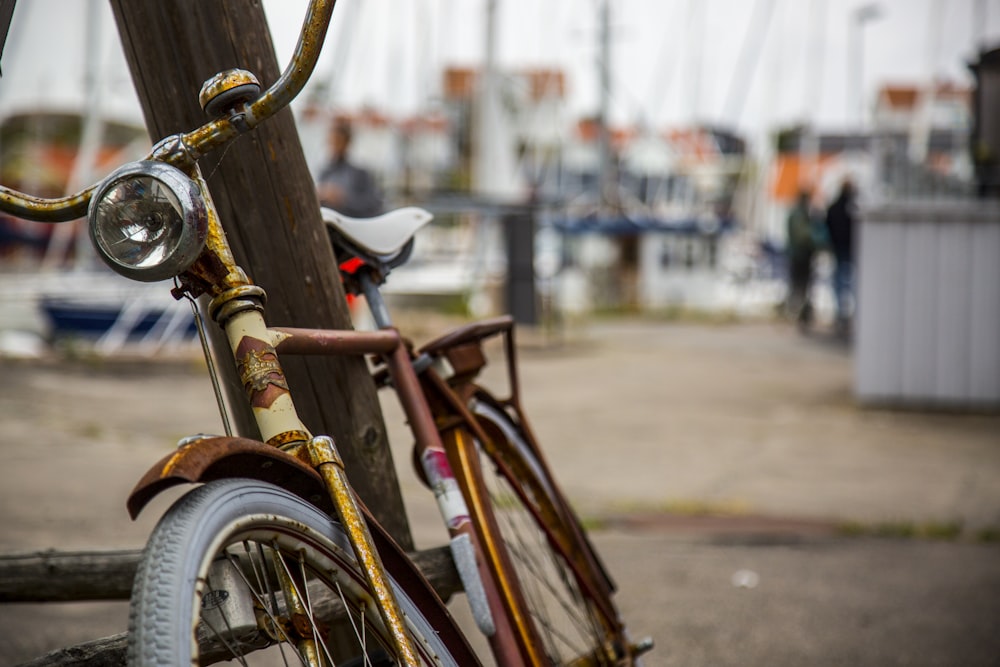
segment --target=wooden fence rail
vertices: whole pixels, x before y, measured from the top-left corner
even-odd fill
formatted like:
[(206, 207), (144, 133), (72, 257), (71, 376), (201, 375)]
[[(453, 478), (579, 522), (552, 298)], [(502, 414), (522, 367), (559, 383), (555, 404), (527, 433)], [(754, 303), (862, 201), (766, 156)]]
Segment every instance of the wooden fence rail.
[[(23, 554), (0, 555), (0, 603), (128, 600), (141, 551), (133, 550), (86, 552), (60, 552), (50, 550)], [(127, 633), (123, 633), (56, 650), (20, 667), (101, 667), (124, 664)], [(408, 554), (441, 598), (446, 601), (462, 588), (449, 548), (443, 546)]]

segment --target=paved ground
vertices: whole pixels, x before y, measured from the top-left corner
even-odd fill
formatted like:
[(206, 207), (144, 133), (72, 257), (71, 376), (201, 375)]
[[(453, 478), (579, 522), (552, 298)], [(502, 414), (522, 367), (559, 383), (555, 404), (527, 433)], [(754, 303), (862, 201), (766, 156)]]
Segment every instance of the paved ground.
[[(1000, 657), (1000, 544), (994, 538), (1000, 531), (1000, 416), (916, 413), (861, 408), (852, 401), (850, 349), (824, 336), (803, 337), (778, 324), (707, 325), (616, 321), (575, 328), (561, 342), (533, 335), (521, 354), (526, 402), (556, 472), (582, 514), (598, 528), (594, 538), (620, 585), (619, 603), (636, 634), (652, 635), (658, 643), (648, 665), (998, 665)], [(129, 523), (122, 504), (129, 489), (146, 467), (185, 433), (218, 429), (209, 387), (201, 366), (191, 360), (155, 364), (153, 375), (143, 378), (135, 365), (1, 361), (0, 505), (6, 512), (0, 550), (139, 547), (162, 505), (153, 506), (138, 523)], [(0, 664), (12, 664), (58, 646), (124, 629), (126, 613), (122, 604), (0, 605)], [(422, 546), (440, 543), (433, 504), (408, 470), (405, 434), (396, 425), (394, 447), (414, 533)], [(398, 408), (390, 400), (384, 405), (389, 423), (398, 421)]]

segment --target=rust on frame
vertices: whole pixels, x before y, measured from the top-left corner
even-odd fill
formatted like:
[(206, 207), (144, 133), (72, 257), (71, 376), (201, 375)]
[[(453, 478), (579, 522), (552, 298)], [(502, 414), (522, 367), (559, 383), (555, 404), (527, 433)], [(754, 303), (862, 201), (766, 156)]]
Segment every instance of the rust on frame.
[(275, 342), (277, 349), (284, 353), (303, 355), (319, 355), (340, 354), (347, 355), (384, 354), (393, 352), (401, 343), (400, 334), (394, 330), (363, 331), (345, 330), (333, 330), (277, 327), (270, 330), (276, 333)]
[(303, 461), (270, 445), (244, 438), (216, 436), (192, 441), (164, 457), (147, 472), (130, 494), (127, 505), (130, 516), (134, 519), (148, 502), (166, 488), (182, 484), (206, 482), (216, 479), (235, 477), (244, 477), (270, 482), (295, 493), (328, 512), (334, 511), (319, 474)]
[(22, 193), (0, 185), (0, 209), (20, 218), (28, 219), (40, 222), (67, 222), (86, 216), (90, 200), (96, 189), (96, 185), (70, 196), (54, 199), (47, 199)]
[(312, 437), (309, 433), (299, 430), (292, 430), (280, 433), (268, 439), (267, 444), (286, 451), (297, 444), (307, 441)]
[(289, 393), (288, 384), (280, 365), (274, 347), (265, 341), (245, 336), (241, 340), (236, 350), (237, 370), (253, 408), (269, 408), (278, 397)]

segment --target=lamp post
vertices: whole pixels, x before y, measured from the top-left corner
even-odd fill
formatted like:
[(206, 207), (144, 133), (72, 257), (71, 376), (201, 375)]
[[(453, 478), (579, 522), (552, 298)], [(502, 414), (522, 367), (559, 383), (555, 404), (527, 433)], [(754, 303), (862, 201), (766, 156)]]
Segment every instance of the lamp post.
[[(864, 41), (863, 28), (866, 23), (882, 16), (881, 8), (876, 3), (868, 3), (856, 7), (850, 14), (848, 58), (854, 61), (848, 65), (849, 78), (854, 78), (855, 99), (851, 101), (847, 110), (849, 119), (856, 116), (858, 127), (863, 130), (865, 125), (864, 74)], [(848, 88), (852, 87), (849, 79)]]

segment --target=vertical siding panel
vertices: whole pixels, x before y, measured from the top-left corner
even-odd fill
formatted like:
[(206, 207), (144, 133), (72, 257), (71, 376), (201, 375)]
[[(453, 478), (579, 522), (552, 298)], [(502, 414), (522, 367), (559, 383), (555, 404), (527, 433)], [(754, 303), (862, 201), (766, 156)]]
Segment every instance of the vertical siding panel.
[(902, 254), (898, 250), (906, 227), (901, 222), (887, 222), (862, 223), (858, 243), (856, 337), (855, 375), (856, 391), (862, 400), (877, 401), (898, 396), (902, 389), (902, 361), (899, 344), (902, 333), (902, 301), (900, 297), (904, 286)]
[(856, 346), (855, 390), (858, 400), (899, 405), (962, 408), (1000, 407), (1000, 204), (979, 200), (893, 202), (872, 211), (861, 227), (859, 254), (858, 323)]
[(903, 286), (902, 377), (902, 393), (919, 401), (929, 400), (933, 394), (934, 379), (934, 363), (937, 280), (936, 224), (932, 222), (913, 222), (907, 223), (902, 246), (904, 253)]
[(995, 221), (977, 223), (971, 258), (971, 343), (969, 347), (971, 362), (971, 398), (977, 403), (1000, 404), (1000, 225)]
[(975, 229), (982, 226), (965, 221), (942, 222), (938, 236), (937, 316), (936, 320), (935, 381), (932, 394), (934, 399), (946, 401), (952, 400), (967, 401), (971, 396), (970, 371), (971, 360), (969, 353), (972, 335), (971, 290), (973, 243)]

